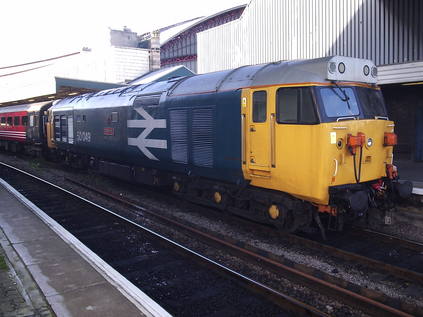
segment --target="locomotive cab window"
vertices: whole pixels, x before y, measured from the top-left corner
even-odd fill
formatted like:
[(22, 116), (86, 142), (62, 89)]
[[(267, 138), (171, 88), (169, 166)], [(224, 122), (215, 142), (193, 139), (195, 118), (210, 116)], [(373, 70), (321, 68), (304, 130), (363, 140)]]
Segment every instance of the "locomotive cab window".
[(60, 121), (60, 117), (59, 115), (55, 115), (54, 118), (54, 126), (55, 140), (57, 141), (61, 141), (61, 136)]
[(253, 122), (257, 123), (261, 123), (266, 121), (267, 111), (267, 92), (265, 91), (257, 91), (253, 93)]
[(356, 92), (357, 92), (363, 113), (366, 119), (373, 119), (378, 117), (382, 117), (387, 118), (387, 113), (383, 97), (381, 91), (376, 89), (360, 87), (355, 87)]
[(354, 117), (359, 115), (360, 113), (356, 97), (353, 88), (347, 87), (332, 87), (328, 88), (320, 88), (319, 90), (323, 105), (326, 115), (331, 118)]
[(278, 123), (287, 124), (315, 124), (319, 122), (316, 114), (315, 105), (312, 94), (311, 88), (307, 87), (302, 87), (298, 88), (278, 88), (276, 95), (276, 114)]
[(67, 116), (65, 115), (61, 115), (60, 118), (60, 122), (61, 140), (63, 142), (67, 142)]
[(118, 112), (112, 112), (110, 118), (111, 118), (111, 122), (113, 123), (117, 123), (119, 119)]

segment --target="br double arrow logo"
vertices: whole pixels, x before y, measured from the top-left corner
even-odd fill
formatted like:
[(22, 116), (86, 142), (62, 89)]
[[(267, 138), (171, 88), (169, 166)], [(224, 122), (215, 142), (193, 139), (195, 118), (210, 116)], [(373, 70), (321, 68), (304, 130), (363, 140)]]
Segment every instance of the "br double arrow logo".
[(156, 128), (166, 128), (166, 119), (155, 119), (150, 115), (142, 108), (136, 108), (135, 110), (145, 119), (133, 120), (128, 120), (127, 123), (128, 128), (144, 128), (137, 138), (128, 138), (128, 145), (133, 146), (137, 146), (142, 153), (152, 160), (159, 160), (146, 148), (152, 148), (167, 149), (167, 141), (159, 139), (147, 139), (148, 135)]

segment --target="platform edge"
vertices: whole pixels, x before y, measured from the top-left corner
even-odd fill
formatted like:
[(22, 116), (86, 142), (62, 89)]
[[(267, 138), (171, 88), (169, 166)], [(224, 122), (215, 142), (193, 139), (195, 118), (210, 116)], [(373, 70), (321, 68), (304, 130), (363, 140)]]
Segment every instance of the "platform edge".
[(108, 264), (65, 229), (58, 223), (30, 201), (9, 184), (0, 177), (0, 184), (9, 192), (34, 213), (64, 241), (82, 257), (101, 275), (114, 286), (131, 302), (143, 313), (148, 316), (157, 317), (167, 317), (172, 316), (152, 299)]

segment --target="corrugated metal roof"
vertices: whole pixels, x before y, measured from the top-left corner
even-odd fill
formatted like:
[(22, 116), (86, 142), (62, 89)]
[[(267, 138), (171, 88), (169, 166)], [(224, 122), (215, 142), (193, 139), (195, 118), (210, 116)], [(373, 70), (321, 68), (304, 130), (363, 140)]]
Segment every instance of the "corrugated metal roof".
[(381, 85), (397, 83), (403, 83), (418, 82), (423, 81), (423, 61), (419, 62), (415, 62), (399, 64), (379, 66), (378, 69), (378, 84)]

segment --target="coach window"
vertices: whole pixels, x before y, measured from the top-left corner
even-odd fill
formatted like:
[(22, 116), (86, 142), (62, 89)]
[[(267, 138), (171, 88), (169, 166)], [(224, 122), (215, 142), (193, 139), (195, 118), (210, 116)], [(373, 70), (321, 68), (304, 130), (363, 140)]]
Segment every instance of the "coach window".
[(23, 126), (27, 126), (28, 124), (28, 117), (26, 116), (22, 116), (21, 121)]
[(7, 126), (12, 126), (12, 117), (7, 117)]
[(317, 116), (315, 110), (314, 103), (310, 87), (303, 87), (301, 88), (278, 88), (276, 96), (276, 107), (277, 105), (276, 114), (278, 123), (287, 124), (314, 124), (318, 123)]
[(20, 124), (20, 117), (14, 117), (14, 126), (19, 126)]
[(265, 91), (257, 91), (253, 93), (253, 122), (258, 123), (264, 122), (266, 121), (267, 109), (267, 92)]
[(6, 117), (1, 117), (1, 122), (0, 120), (1, 126), (5, 126), (6, 124)]

